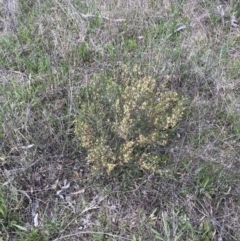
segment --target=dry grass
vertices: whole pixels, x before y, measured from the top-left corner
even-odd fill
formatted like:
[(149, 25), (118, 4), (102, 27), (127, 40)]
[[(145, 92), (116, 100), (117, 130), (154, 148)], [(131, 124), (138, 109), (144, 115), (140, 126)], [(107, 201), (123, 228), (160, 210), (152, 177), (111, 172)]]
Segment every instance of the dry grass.
[[(0, 196), (0, 240), (94, 240), (129, 240), (133, 241), (148, 240), (181, 241), (186, 240), (219, 241), (240, 239), (239, 180), (240, 133), (239, 74), (239, 41), (240, 27), (231, 27), (231, 17), (240, 18), (239, 2), (206, 1), (202, 2), (190, 0), (179, 1), (173, 5), (170, 1), (125, 1), (115, 0), (99, 1), (57, 0), (47, 1), (19, 0), (16, 28), (9, 28), (9, 21), (17, 16), (11, 16), (1, 0), (0, 15)], [(78, 91), (93, 79), (93, 75), (103, 73), (107, 76), (114, 71), (116, 80), (120, 80), (121, 68), (123, 64), (131, 69), (135, 65), (140, 66), (144, 76), (151, 76), (159, 83), (167, 79), (166, 88), (188, 98), (188, 106), (183, 119), (171, 132), (169, 144), (163, 148), (160, 154), (168, 157), (166, 162), (162, 167), (161, 175), (136, 169), (120, 168), (107, 177), (100, 173), (93, 173), (87, 161), (87, 154), (83, 149), (79, 140), (74, 134), (74, 119), (79, 114)], [(186, 25), (185, 29), (177, 32), (178, 27)]]

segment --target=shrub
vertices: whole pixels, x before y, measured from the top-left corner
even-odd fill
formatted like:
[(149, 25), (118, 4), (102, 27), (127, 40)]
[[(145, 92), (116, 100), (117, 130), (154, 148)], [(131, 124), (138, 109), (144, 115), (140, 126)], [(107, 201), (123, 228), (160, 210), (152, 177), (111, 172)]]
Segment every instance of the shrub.
[(87, 151), (87, 159), (92, 165), (93, 169), (98, 170), (102, 168), (106, 169), (108, 173), (115, 167), (119, 165), (132, 164), (137, 165), (141, 168), (156, 171), (163, 160), (162, 155), (156, 152), (159, 147), (167, 145), (169, 136), (169, 128), (175, 127), (178, 121), (182, 118), (184, 111), (184, 98), (180, 96), (177, 92), (169, 90), (165, 87), (166, 83), (158, 84), (155, 79), (150, 76), (143, 76), (141, 72), (137, 66), (131, 71), (124, 65), (119, 73), (113, 72), (112, 77), (108, 77), (100, 74), (95, 76), (86, 87), (82, 88), (79, 94), (79, 114), (75, 119), (75, 134), (81, 142), (82, 147)]

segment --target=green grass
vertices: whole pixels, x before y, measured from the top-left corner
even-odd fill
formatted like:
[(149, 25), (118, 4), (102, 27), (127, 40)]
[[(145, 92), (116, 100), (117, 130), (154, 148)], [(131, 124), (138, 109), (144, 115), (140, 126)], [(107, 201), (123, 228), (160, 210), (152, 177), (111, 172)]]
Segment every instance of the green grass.
[[(118, 240), (141, 241), (156, 240), (173, 241), (194, 240), (198, 241), (223, 240), (240, 240), (239, 179), (240, 100), (239, 95), (239, 37), (238, 28), (230, 28), (230, 16), (239, 17), (239, 3), (222, 3), (223, 15), (218, 11), (219, 1), (205, 1), (201, 2), (185, 0), (173, 5), (170, 1), (85, 1), (47, 1), (19, 0), (18, 23), (6, 31), (2, 27), (0, 34), (0, 240), (55, 240), (112, 241)], [(127, 160), (119, 151), (124, 142), (118, 129), (126, 116), (114, 108), (118, 100), (122, 106), (138, 98), (141, 86), (129, 94), (125, 89), (127, 85), (130, 90), (134, 85), (128, 84), (129, 77), (139, 83), (148, 75), (156, 81), (154, 94), (164, 89), (184, 97), (186, 107), (184, 113), (174, 126), (168, 126), (167, 142), (161, 146), (157, 138), (153, 144), (133, 149), (131, 160)], [(136, 108), (132, 108), (133, 123), (137, 126), (126, 125), (128, 141), (135, 143), (140, 133), (152, 132), (150, 120)], [(91, 152), (95, 147), (107, 148), (104, 158), (108, 158), (112, 152), (116, 157), (113, 164), (119, 164), (106, 175), (104, 171), (105, 162), (100, 164), (94, 173)], [(140, 167), (139, 162), (142, 155), (153, 150), (157, 152), (158, 160), (154, 169)], [(80, 128), (76, 134), (76, 119), (81, 119), (83, 123), (91, 124), (95, 132), (90, 132), (93, 145), (87, 148), (84, 144), (84, 128)], [(144, 97), (149, 96), (149, 105), (145, 112), (158, 109), (151, 100), (151, 95), (141, 93), (138, 107), (142, 107)], [(9, 15), (4, 7), (0, 7), (1, 22), (9, 21)], [(141, 71), (139, 78), (134, 75), (134, 66), (138, 66)], [(124, 75), (123, 66), (127, 67), (128, 75)], [(185, 24), (186, 29), (175, 31)], [(158, 125), (154, 131), (160, 132)], [(166, 114), (172, 113), (169, 107)], [(123, 99), (128, 94), (129, 100)]]

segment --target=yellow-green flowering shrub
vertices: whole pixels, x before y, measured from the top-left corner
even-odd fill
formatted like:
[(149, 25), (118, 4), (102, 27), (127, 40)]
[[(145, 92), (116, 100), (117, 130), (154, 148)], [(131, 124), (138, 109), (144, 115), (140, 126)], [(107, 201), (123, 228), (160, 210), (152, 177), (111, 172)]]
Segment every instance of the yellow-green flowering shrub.
[(75, 119), (75, 134), (81, 142), (82, 147), (86, 149), (88, 162), (92, 163), (93, 169), (97, 170), (104, 168), (109, 172), (118, 165), (129, 164), (130, 168), (132, 163), (137, 164), (140, 168), (149, 169), (155, 171), (161, 163), (161, 155), (155, 151), (158, 147), (167, 146), (169, 134), (168, 132), (170, 127), (174, 127), (182, 117), (184, 112), (184, 98), (180, 96), (177, 92), (168, 90), (163, 83), (158, 85), (155, 79), (150, 76), (143, 76), (136, 65), (131, 73), (124, 65), (120, 74), (113, 74), (112, 78), (108, 78), (103, 75), (98, 75), (94, 77), (86, 87), (82, 88), (79, 94), (79, 114)]

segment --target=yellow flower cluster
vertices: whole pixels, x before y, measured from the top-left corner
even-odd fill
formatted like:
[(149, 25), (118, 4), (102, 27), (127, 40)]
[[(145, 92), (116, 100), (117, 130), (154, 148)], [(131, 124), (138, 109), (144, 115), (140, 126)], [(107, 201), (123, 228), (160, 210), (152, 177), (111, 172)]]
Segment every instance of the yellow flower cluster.
[[(113, 170), (115, 166), (130, 163), (136, 163), (142, 168), (155, 170), (162, 158), (151, 150), (153, 146), (165, 146), (168, 142), (168, 129), (175, 127), (184, 114), (184, 99), (176, 92), (167, 90), (165, 81), (163, 85), (159, 84), (150, 76), (144, 76), (137, 65), (134, 67), (131, 73), (126, 66), (122, 66), (120, 76), (120, 82), (115, 81), (111, 78), (99, 75), (89, 83), (89, 84), (80, 94), (80, 108), (81, 118), (76, 115), (75, 126), (75, 133), (81, 142), (82, 147), (84, 147), (88, 153), (88, 160), (92, 165), (94, 170), (98, 170), (104, 167), (109, 173)], [(115, 80), (116, 75), (116, 71), (113, 75)]]

